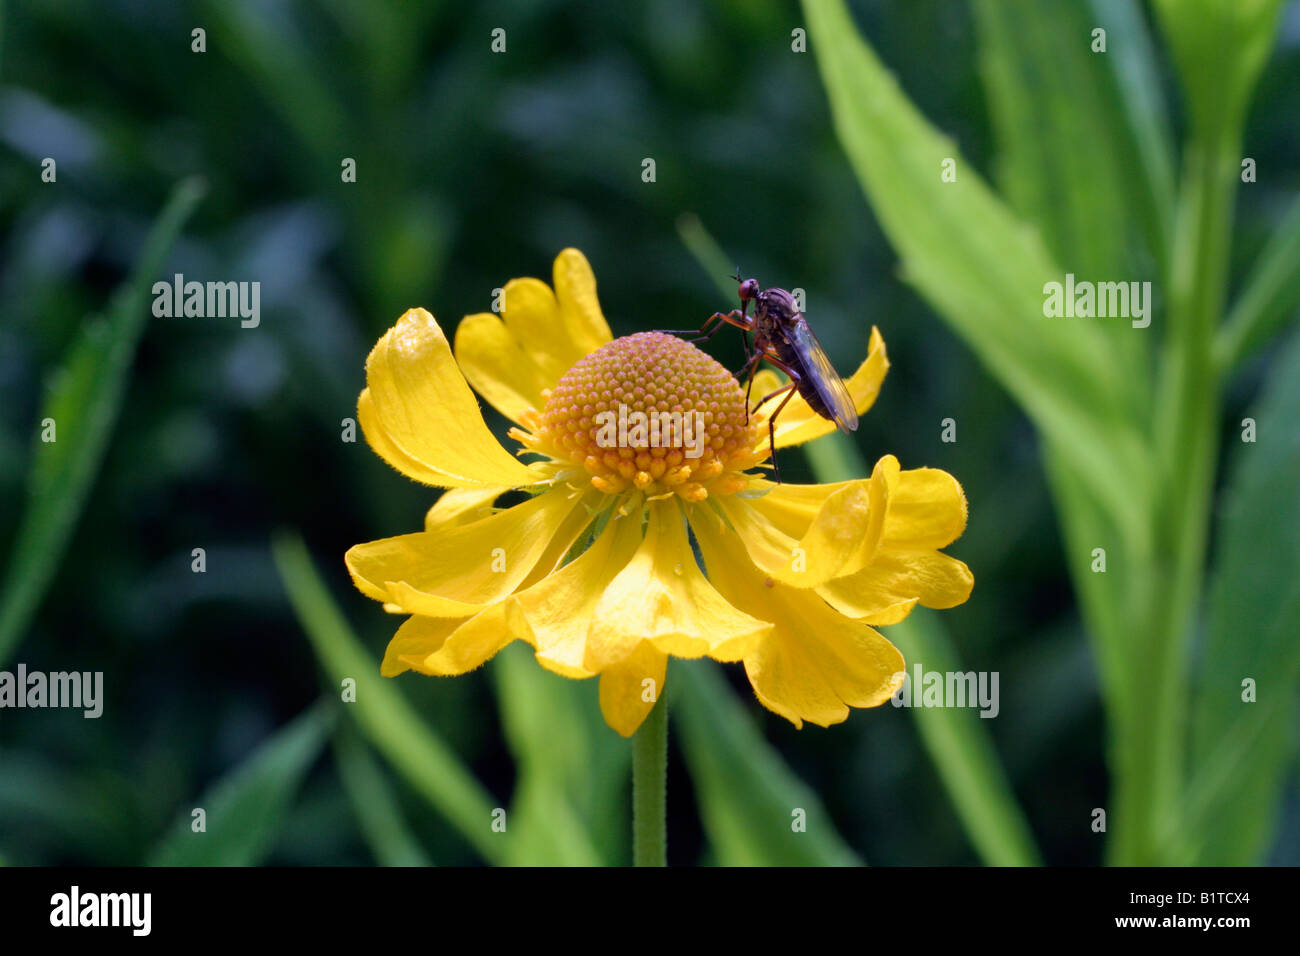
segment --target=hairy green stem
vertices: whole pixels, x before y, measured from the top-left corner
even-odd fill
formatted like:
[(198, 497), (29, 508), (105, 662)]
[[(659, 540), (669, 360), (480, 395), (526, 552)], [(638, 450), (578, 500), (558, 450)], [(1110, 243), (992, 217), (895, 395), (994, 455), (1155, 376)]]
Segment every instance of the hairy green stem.
[(667, 705), (662, 695), (633, 737), (633, 857), (635, 866), (666, 866), (666, 785), (667, 763)]

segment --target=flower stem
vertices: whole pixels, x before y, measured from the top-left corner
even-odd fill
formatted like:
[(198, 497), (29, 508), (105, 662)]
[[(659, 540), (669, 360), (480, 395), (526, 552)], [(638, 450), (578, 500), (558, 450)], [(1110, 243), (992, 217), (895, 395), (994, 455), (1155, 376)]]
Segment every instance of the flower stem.
[(666, 866), (666, 784), (667, 762), (667, 706), (661, 696), (633, 738), (633, 858), (635, 866)]

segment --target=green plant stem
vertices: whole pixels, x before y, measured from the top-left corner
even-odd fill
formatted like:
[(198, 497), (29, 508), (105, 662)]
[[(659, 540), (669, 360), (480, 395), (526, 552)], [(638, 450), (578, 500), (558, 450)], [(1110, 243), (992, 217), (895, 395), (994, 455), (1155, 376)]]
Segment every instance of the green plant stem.
[(1133, 708), (1120, 733), (1115, 839), (1110, 848), (1113, 862), (1130, 865), (1157, 865), (1164, 861), (1155, 838), (1179, 814), (1185, 767), (1190, 631), (1202, 585), (1217, 443), (1218, 377), (1213, 352), (1213, 334), (1224, 303), (1238, 136), (1234, 129), (1223, 126), (1203, 131), (1189, 144), (1170, 281), (1169, 323), (1154, 425), (1162, 489), (1155, 521), (1156, 556), (1150, 586), (1137, 600), (1131, 619), (1146, 626), (1132, 635), (1134, 651), (1128, 692), (1144, 704)]
[(667, 762), (667, 706), (661, 694), (659, 702), (654, 706), (633, 738), (633, 857), (635, 866), (666, 866), (666, 784)]

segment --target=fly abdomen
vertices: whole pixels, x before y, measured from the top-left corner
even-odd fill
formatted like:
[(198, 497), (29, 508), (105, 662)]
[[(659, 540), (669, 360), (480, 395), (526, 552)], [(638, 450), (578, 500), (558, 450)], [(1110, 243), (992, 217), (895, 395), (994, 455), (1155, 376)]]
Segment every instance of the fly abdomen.
[(796, 349), (782, 336), (778, 334), (774, 339), (774, 344), (782, 362), (790, 368), (797, 370), (799, 374), (798, 391), (814, 412), (827, 419), (833, 419), (812, 378), (807, 374), (802, 358)]
[(805, 377), (799, 382), (798, 391), (807, 403), (818, 415), (831, 421), (835, 420), (833, 415), (827, 406), (811, 379)]

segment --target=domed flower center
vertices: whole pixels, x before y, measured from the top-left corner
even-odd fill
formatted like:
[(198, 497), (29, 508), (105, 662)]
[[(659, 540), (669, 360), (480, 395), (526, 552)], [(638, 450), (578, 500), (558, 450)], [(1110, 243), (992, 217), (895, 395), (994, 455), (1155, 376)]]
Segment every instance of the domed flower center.
[(705, 499), (709, 493), (733, 493), (748, 482), (738, 473), (764, 457), (753, 452), (759, 436), (755, 421), (746, 422), (744, 390), (731, 373), (705, 353), (675, 336), (649, 331), (616, 339), (576, 363), (551, 390), (530, 444), (553, 457), (583, 467), (595, 487), (612, 495), (635, 487), (652, 495), (674, 493), (694, 502)]

